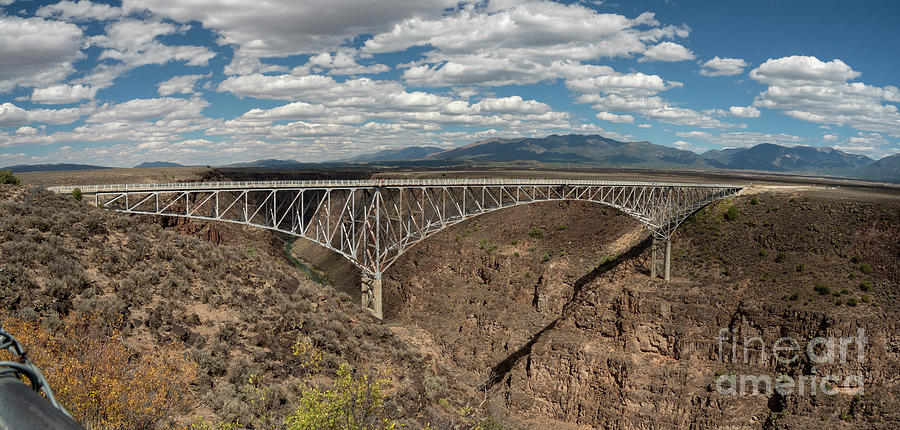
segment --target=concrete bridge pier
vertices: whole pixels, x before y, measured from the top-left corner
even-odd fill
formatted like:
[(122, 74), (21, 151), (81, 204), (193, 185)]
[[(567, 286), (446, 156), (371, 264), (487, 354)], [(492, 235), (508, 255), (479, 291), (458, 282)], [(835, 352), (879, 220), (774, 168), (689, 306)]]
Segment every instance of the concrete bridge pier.
[(372, 277), (364, 273), (361, 276), (361, 303), (363, 307), (371, 312), (374, 316), (380, 320), (383, 320), (382, 297), (382, 280), (379, 273)]
[(661, 275), (665, 281), (670, 281), (671, 261), (671, 242), (669, 238), (665, 238), (654, 234), (651, 249), (651, 263), (650, 261), (651, 277), (654, 279)]

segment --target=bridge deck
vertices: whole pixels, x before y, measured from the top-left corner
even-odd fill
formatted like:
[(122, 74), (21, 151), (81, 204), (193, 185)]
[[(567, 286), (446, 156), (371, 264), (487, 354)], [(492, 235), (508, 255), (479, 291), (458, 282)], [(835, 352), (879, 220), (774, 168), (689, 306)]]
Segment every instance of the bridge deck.
[(106, 192), (159, 191), (190, 190), (257, 189), (326, 188), (367, 187), (387, 186), (394, 187), (429, 187), (499, 185), (512, 186), (516, 185), (569, 186), (625, 186), (711, 188), (741, 188), (741, 186), (728, 184), (623, 181), (579, 180), (553, 179), (371, 179), (367, 180), (286, 181), (247, 181), (225, 182), (193, 182), (95, 185), (72, 185), (49, 187), (49, 190), (59, 193), (70, 193), (77, 188), (86, 194)]

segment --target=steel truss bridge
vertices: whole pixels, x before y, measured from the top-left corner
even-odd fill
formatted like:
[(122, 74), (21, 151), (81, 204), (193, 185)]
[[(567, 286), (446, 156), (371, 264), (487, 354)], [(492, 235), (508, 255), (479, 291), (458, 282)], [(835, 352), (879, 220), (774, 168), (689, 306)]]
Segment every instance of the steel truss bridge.
[(404, 180), (225, 182), (219, 182), (53, 187), (54, 192), (69, 193), (78, 188), (86, 195), (93, 195), (96, 206), (127, 213), (172, 216), (231, 222), (265, 228), (308, 239), (344, 256), (363, 272), (362, 305), (379, 318), (383, 318), (381, 283), (382, 274), (410, 247), (441, 230), (478, 215), (508, 207), (538, 202), (567, 200), (594, 202), (615, 208), (639, 220), (653, 235), (650, 270), (652, 277), (670, 278), (671, 235), (688, 216), (709, 203), (735, 195), (742, 189), (737, 185), (547, 179), (411, 179)]

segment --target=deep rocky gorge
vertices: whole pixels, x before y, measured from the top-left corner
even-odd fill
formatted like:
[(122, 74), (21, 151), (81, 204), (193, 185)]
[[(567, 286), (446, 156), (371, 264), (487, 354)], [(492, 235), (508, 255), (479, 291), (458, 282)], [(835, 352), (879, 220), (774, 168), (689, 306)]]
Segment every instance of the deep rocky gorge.
[[(900, 199), (891, 194), (860, 194), (816, 188), (747, 193), (694, 214), (677, 231), (672, 242), (673, 280), (649, 279), (647, 232), (637, 221), (613, 209), (589, 203), (551, 202), (515, 207), (482, 215), (435, 234), (406, 253), (385, 273), (385, 322), (379, 323), (358, 308), (359, 277), (348, 262), (314, 245), (295, 242), (293, 252), (327, 272), (330, 284), (350, 297), (309, 281), (284, 257), (284, 238), (247, 226), (111, 214), (44, 192), (6, 186), (0, 193), (5, 226), (1, 231), (3, 307), (7, 314), (58, 318), (71, 311), (98, 310), (124, 316), (126, 340), (140, 349), (177, 342), (200, 367), (189, 417), (198, 414), (214, 420), (240, 420), (247, 427), (266, 428), (293, 408), (299, 384), (308, 383), (290, 350), (296, 339), (308, 339), (324, 351), (326, 369), (316, 383), (328, 383), (338, 363), (347, 362), (359, 369), (389, 366), (393, 371), (387, 404), (390, 415), (409, 428), (471, 428), (477, 423), (536, 429), (622, 428), (896, 428), (900, 420), (900, 319), (897, 312), (900, 251)], [(718, 379), (741, 375), (800, 378), (812, 375), (863, 376), (865, 394), (853, 395), (842, 379), (827, 384), (840, 394), (811, 393), (736, 395), (719, 392)], [(805, 353), (791, 363), (780, 363), (772, 353), (778, 338), (791, 337), (804, 346), (815, 338), (855, 337), (861, 328), (867, 338), (861, 364), (852, 345), (846, 363), (813, 363)], [(253, 373), (273, 382), (262, 410), (248, 394)], [(66, 270), (61, 282), (50, 282), (51, 270)], [(743, 356), (744, 339), (758, 338), (750, 344), (746, 363)], [(738, 215), (730, 220), (724, 215), (733, 204)]]
[[(385, 284), (387, 324), (404, 337), (415, 338), (436, 372), (448, 375), (449, 389), (468, 394), (513, 428), (816, 428), (820, 427), (893, 428), (900, 422), (900, 321), (897, 310), (900, 207), (896, 200), (852, 201), (826, 194), (747, 194), (733, 200), (741, 215), (731, 222), (722, 215), (731, 201), (712, 206), (688, 219), (673, 238), (673, 280), (668, 283), (648, 278), (646, 234), (637, 222), (613, 210), (582, 203), (545, 203), (495, 212), (436, 235), (413, 249), (390, 270)], [(788, 376), (798, 384), (810, 375), (839, 377), (823, 387), (842, 393), (831, 395), (806, 392), (734, 395), (717, 387), (717, 379), (722, 376)], [(816, 364), (802, 351), (792, 363), (780, 363), (772, 347), (781, 336), (796, 339), (802, 349), (815, 338), (854, 338), (861, 328), (867, 338), (862, 363), (856, 360), (857, 347), (849, 342), (847, 362)], [(862, 375), (864, 394), (850, 395), (853, 384), (842, 386), (847, 375)], [(727, 330), (720, 348), (720, 329)]]

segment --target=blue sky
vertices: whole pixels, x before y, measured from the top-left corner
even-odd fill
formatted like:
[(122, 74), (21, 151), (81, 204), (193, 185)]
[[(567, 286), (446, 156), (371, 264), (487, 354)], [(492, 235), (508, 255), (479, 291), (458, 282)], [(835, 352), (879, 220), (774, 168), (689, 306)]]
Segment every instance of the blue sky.
[(899, 32), (892, 26), (900, 14), (897, 1), (743, 1), (495, 1), (461, 2), (446, 0), (324, 0), (245, 2), (210, 0), (129, 0), (122, 2), (49, 2), (0, 0), (0, 165), (70, 162), (122, 166), (157, 160), (194, 164), (221, 164), (267, 158), (326, 161), (389, 148), (424, 145), (448, 148), (492, 137), (543, 136), (554, 133), (591, 133), (623, 140), (642, 140), (696, 151), (748, 146), (764, 142), (835, 148), (876, 158), (900, 152)]

